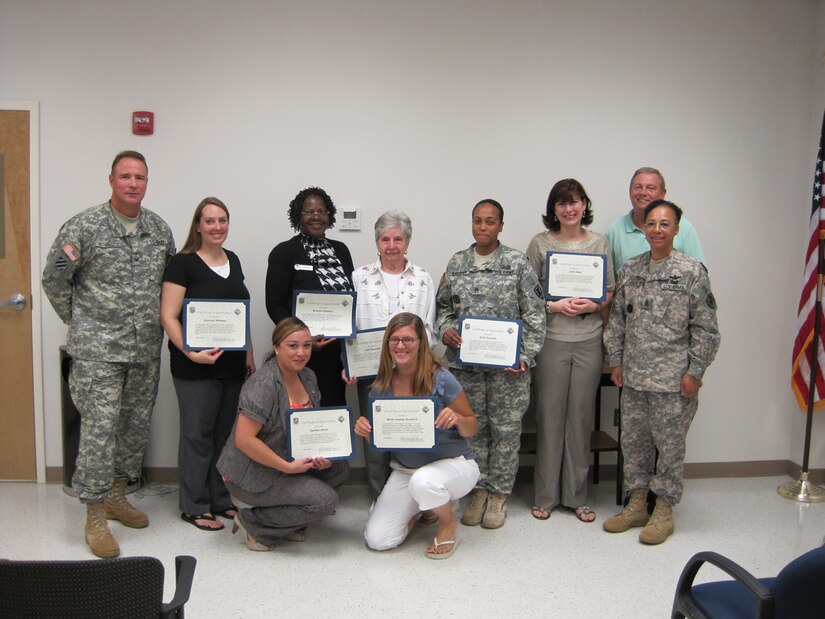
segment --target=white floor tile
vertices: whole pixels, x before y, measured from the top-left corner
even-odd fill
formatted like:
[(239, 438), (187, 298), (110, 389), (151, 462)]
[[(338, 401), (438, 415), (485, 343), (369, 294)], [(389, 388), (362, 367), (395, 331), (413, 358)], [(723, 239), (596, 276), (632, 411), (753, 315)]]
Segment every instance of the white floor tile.
[[(676, 533), (661, 546), (648, 547), (638, 543), (638, 528), (619, 535), (603, 532), (601, 522), (619, 509), (614, 503), (614, 485), (608, 481), (592, 487), (590, 504), (599, 514), (595, 524), (581, 524), (569, 510), (559, 509), (545, 522), (530, 517), (532, 486), (519, 484), (509, 502), (507, 523), (499, 530), (460, 526), (461, 545), (449, 561), (430, 561), (423, 555), (434, 529), (417, 528), (400, 548), (386, 553), (369, 552), (361, 538), (368, 508), (366, 486), (344, 486), (336, 515), (309, 529), (307, 543), (282, 542), (272, 553), (250, 553), (229, 527), (219, 533), (203, 532), (180, 520), (176, 486), (149, 485), (131, 499), (150, 516), (150, 528), (133, 531), (113, 522), (112, 529), (124, 555), (151, 555), (162, 559), (167, 571), (165, 600), (172, 596), (175, 554), (190, 554), (199, 559), (191, 599), (186, 607), (187, 617), (292, 617), (296, 616), (375, 617), (668, 617), (676, 581), (686, 559), (699, 550), (714, 550), (735, 559), (757, 576), (773, 575), (794, 557), (822, 543), (825, 532), (825, 504), (801, 505), (777, 496), (775, 488), (787, 478), (763, 478), (687, 480), (684, 501), (674, 509)], [(64, 494), (61, 486), (0, 482), (0, 500), (7, 522), (0, 532), (0, 558), (83, 559), (91, 557), (83, 539), (84, 510), (77, 500)], [(713, 580), (722, 576), (708, 569), (699, 580)]]

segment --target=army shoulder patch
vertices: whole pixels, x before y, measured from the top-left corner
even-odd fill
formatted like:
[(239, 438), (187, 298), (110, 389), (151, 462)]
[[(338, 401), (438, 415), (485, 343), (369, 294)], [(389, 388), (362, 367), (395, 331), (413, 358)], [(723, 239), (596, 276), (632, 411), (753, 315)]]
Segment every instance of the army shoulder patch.
[(709, 293), (706, 298), (706, 302), (707, 306), (711, 309), (716, 309), (716, 304), (714, 296), (712, 293)]
[(61, 248), (62, 251), (70, 261), (74, 263), (80, 258), (80, 253), (70, 242), (66, 242)]

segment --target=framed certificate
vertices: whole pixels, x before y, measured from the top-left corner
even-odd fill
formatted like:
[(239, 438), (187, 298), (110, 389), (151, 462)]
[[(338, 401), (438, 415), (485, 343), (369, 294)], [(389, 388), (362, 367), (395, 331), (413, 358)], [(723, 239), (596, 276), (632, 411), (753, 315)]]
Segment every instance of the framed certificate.
[(371, 398), (370, 403), (372, 433), (371, 434), (371, 447), (376, 451), (431, 450), (437, 445), (435, 426), (436, 410), (435, 398), (429, 397), (415, 397), (393, 398)]
[(458, 363), (465, 365), (471, 365), (520, 369), (520, 350), (523, 322), (519, 319), (503, 319), (469, 316), (459, 316), (459, 332), (462, 339), (461, 345), (458, 351)]
[(303, 457), (322, 457), (332, 460), (349, 459), (354, 456), (351, 417), (351, 407), (334, 407), (291, 409), (288, 411), (287, 438), (288, 452), (291, 460)]
[(606, 281), (607, 273), (606, 264), (607, 256), (603, 254), (584, 254), (554, 251), (548, 251), (546, 255), (545, 280), (545, 298), (549, 300), (555, 300), (572, 297), (578, 297), (591, 300), (595, 302), (602, 302), (606, 300)]
[(358, 331), (355, 338), (347, 339), (343, 348), (344, 352), (344, 365), (347, 376), (360, 378), (371, 378), (377, 375), (379, 366), (385, 328), (377, 328), (368, 330)]
[(329, 292), (296, 290), (293, 294), (293, 315), (306, 323), (312, 335), (322, 334), (327, 338), (352, 338), (355, 334), (355, 292)]
[(247, 350), (249, 346), (249, 300), (191, 299), (183, 299), (183, 342), (185, 350), (203, 350), (217, 347), (226, 350)]

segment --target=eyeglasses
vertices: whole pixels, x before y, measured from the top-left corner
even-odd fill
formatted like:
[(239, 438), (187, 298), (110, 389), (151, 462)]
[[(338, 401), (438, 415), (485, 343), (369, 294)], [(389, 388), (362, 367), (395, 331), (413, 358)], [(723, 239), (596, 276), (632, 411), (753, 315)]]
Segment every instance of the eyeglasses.
[(645, 226), (647, 230), (654, 231), (657, 227), (663, 231), (668, 231), (672, 228), (674, 224), (666, 220), (658, 222), (650, 221), (645, 222)]
[(302, 210), (300, 213), (304, 217), (310, 218), (316, 216), (321, 217), (325, 217), (329, 214), (327, 210), (305, 211)]
[(402, 343), (406, 346), (410, 346), (419, 340), (417, 339), (419, 338), (407, 337), (400, 338), (396, 337), (390, 337), (388, 340), (388, 344), (393, 347), (398, 346), (399, 343)]

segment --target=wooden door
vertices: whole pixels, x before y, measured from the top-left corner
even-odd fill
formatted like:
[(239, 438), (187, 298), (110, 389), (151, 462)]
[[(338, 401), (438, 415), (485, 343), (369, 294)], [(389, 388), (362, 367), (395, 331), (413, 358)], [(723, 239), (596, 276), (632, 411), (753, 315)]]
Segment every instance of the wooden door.
[[(0, 303), (4, 303), (0, 309), (0, 399), (0, 480), (33, 480), (37, 478), (33, 379), (30, 222), (30, 133), (32, 129), (32, 116), (29, 110), (0, 110)], [(18, 294), (25, 298), (25, 306), (20, 311), (5, 303)]]

